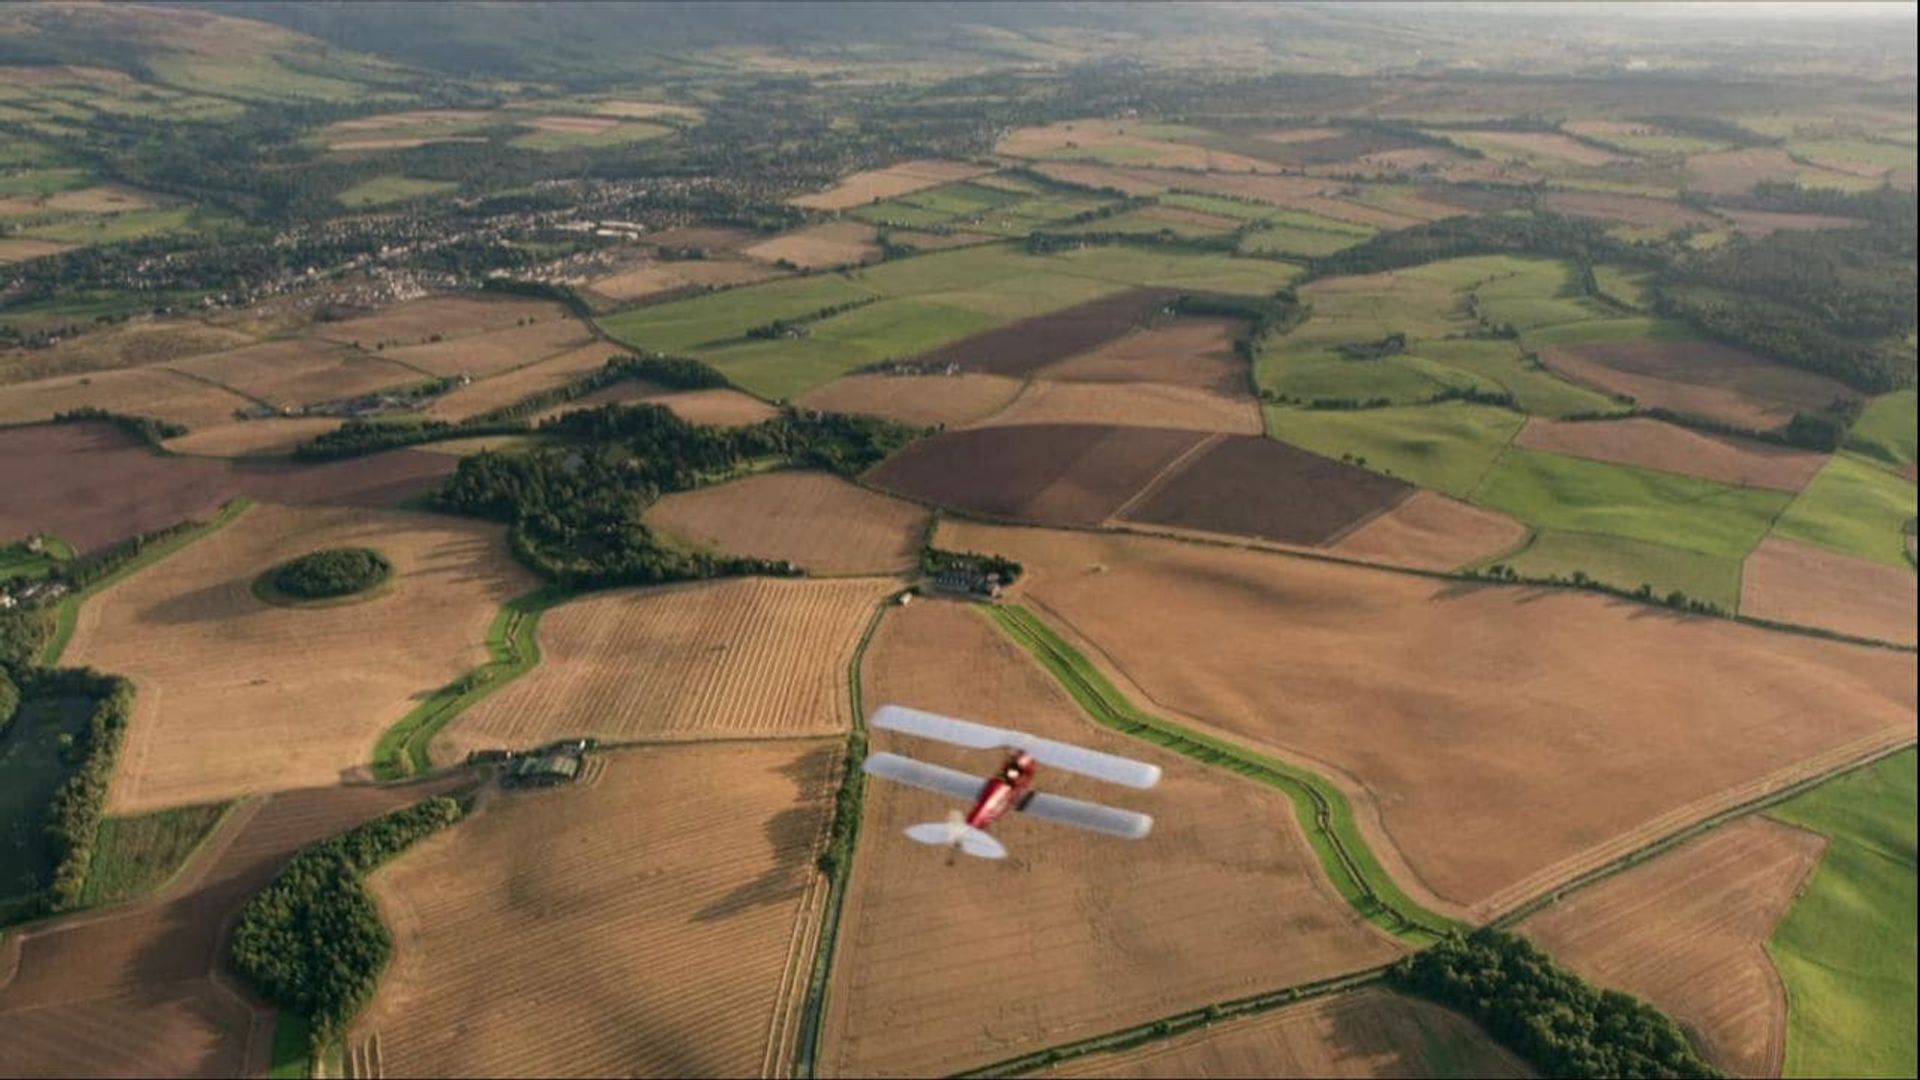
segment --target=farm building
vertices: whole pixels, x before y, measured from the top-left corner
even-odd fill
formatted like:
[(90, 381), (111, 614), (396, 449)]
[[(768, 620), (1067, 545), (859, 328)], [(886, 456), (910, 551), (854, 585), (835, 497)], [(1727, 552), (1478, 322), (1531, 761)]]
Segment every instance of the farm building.
[(582, 753), (571, 748), (550, 750), (544, 753), (516, 758), (508, 766), (501, 778), (503, 786), (557, 786), (573, 782), (579, 777), (583, 763)]
[(963, 569), (951, 569), (936, 572), (931, 579), (935, 591), (949, 594), (990, 599), (998, 598), (1002, 592), (1000, 574)]

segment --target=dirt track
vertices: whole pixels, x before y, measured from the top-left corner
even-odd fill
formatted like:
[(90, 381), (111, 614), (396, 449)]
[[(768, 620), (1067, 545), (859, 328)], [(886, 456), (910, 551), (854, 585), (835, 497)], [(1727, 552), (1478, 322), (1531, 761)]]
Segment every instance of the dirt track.
[(1160, 708), (1192, 717), (1319, 766), (1358, 794), (1376, 845), (1392, 841), (1430, 891), (1484, 918), (1664, 833), (1809, 774), (1914, 738), (1915, 659), (1905, 654), (1747, 627), (1572, 591), (1462, 583), (1159, 539), (947, 523), (936, 538), (941, 546), (1005, 554), (1026, 564), (1030, 577), (1020, 586), (1058, 626), (1080, 635)]
[[(178, 880), (153, 899), (79, 915), (10, 935), (0, 957), (0, 1073), (31, 1076), (171, 1075), (213, 1077), (262, 1074), (267, 1066), (274, 1015), (225, 970), (225, 924), (299, 847), (463, 782), (455, 776), (397, 788), (333, 788), (288, 792), (232, 810)], [(18, 948), (18, 970), (6, 961), (5, 951)]]

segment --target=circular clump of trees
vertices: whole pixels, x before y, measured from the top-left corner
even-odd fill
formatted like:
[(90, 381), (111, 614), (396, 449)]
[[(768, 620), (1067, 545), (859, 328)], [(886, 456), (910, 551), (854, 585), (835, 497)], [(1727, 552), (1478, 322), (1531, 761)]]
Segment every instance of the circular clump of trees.
[(268, 582), (274, 591), (296, 600), (323, 600), (359, 593), (374, 587), (387, 579), (393, 570), (390, 562), (379, 552), (369, 548), (348, 547), (318, 550), (281, 564), (268, 573)]

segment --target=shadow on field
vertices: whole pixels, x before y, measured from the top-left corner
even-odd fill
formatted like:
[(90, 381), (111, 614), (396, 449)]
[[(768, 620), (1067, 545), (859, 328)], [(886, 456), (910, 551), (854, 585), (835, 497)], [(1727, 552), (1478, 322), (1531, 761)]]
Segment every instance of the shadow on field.
[(784, 903), (799, 896), (809, 885), (812, 869), (807, 858), (814, 851), (822, 826), (822, 814), (832, 814), (831, 794), (824, 794), (823, 777), (830, 775), (831, 762), (840, 751), (836, 745), (826, 745), (781, 767), (778, 772), (792, 782), (795, 805), (772, 816), (764, 827), (774, 864), (755, 878), (740, 885), (694, 915), (695, 922), (718, 921), (762, 905)]

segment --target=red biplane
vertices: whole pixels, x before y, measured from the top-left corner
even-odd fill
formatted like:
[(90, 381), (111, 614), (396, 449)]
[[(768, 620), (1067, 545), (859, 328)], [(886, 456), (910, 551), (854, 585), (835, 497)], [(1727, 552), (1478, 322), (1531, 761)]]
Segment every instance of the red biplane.
[(897, 705), (885, 705), (873, 714), (868, 725), (973, 749), (1002, 749), (1010, 751), (999, 771), (986, 779), (886, 752), (870, 753), (862, 767), (867, 774), (972, 803), (965, 816), (955, 811), (946, 822), (914, 825), (905, 834), (915, 841), (990, 859), (1005, 858), (1006, 848), (985, 831), (1009, 810), (1045, 820), (1128, 839), (1142, 839), (1152, 830), (1151, 816), (1033, 791), (1037, 767), (1044, 765), (1135, 788), (1151, 788), (1160, 780), (1161, 770), (1156, 766), (1063, 743)]

